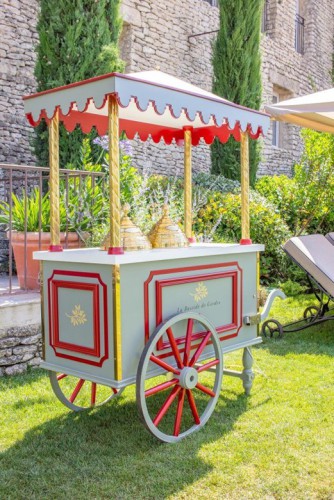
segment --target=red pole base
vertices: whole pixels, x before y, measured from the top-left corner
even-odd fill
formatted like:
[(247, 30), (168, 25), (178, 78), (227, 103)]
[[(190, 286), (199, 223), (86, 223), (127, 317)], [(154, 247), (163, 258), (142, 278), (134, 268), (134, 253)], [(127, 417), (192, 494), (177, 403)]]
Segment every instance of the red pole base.
[(120, 255), (124, 254), (124, 249), (121, 247), (109, 247), (107, 253), (110, 255)]
[(250, 245), (252, 244), (252, 240), (250, 239), (241, 239), (240, 242), (241, 245)]
[(63, 250), (62, 246), (60, 245), (50, 245), (49, 247), (49, 251), (52, 252), (62, 252)]
[(188, 240), (189, 243), (196, 243), (196, 238), (194, 237), (189, 237)]

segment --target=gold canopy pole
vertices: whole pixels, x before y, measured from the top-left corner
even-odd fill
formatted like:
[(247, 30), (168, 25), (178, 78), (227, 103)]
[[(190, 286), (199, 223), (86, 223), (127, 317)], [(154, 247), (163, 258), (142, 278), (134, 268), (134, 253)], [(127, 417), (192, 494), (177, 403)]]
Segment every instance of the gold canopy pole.
[(244, 245), (251, 244), (250, 233), (249, 210), (249, 138), (247, 130), (245, 132), (241, 132), (241, 138), (240, 142), (241, 148), (241, 221), (242, 235), (240, 243)]
[(120, 221), (121, 216), (120, 201), (119, 155), (119, 132), (118, 109), (118, 104), (115, 96), (111, 95), (108, 98), (108, 128), (109, 150), (109, 183), (110, 205), (110, 246), (108, 249), (108, 254), (123, 254), (124, 252), (121, 246)]
[(50, 179), (50, 224), (51, 242), (49, 250), (55, 252), (62, 251), (62, 247), (60, 244), (60, 228), (59, 205), (59, 113), (58, 108), (55, 113), (49, 124), (49, 157)]
[(186, 237), (190, 243), (196, 242), (192, 235), (192, 164), (191, 149), (192, 127), (184, 127), (184, 230)]
[[(113, 255), (119, 255), (124, 253), (121, 243), (120, 221), (121, 217), (120, 194), (119, 154), (119, 130), (118, 107), (117, 98), (113, 95), (108, 96), (108, 125), (109, 159), (109, 186), (110, 208), (110, 246), (108, 249), (108, 254)], [(113, 306), (114, 350), (114, 367), (116, 380), (121, 380), (122, 376), (122, 340), (121, 317), (121, 295), (120, 264), (113, 264)]]

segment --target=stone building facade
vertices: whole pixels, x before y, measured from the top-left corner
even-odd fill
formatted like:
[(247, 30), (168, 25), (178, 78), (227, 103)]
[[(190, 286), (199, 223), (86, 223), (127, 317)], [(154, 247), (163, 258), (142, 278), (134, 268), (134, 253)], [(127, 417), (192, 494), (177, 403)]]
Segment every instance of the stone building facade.
[[(126, 64), (126, 72), (159, 69), (206, 89), (211, 90), (212, 74), (211, 59), (212, 45), (219, 22), (218, 0), (175, 0), (168, 2), (157, 0), (123, 0), (122, 7), (124, 26), (121, 38), (121, 52)], [(264, 31), (261, 43), (263, 59), (263, 103), (270, 103), (275, 99), (281, 99), (331, 87), (331, 80), (334, 28), (334, 2), (330, 0), (266, 0)], [(36, 26), (38, 11), (38, 0), (1, 0), (0, 16), (0, 163), (35, 164), (30, 145), (32, 130), (25, 120), (21, 96), (32, 92), (36, 89), (33, 74), (35, 60), (34, 46), (37, 42)], [(264, 141), (263, 158), (259, 173), (290, 173), (293, 162), (298, 161), (302, 147), (298, 129), (289, 125), (279, 125), (269, 133)], [(138, 166), (157, 172), (182, 173), (182, 151), (176, 146), (166, 148), (163, 144), (155, 145), (149, 142), (143, 144), (138, 142), (136, 146), (136, 158)], [(210, 170), (210, 151), (208, 146), (202, 145), (193, 150), (194, 171)], [(296, 49), (296, 15), (303, 20), (303, 50)]]
[[(215, 34), (209, 32), (217, 30), (219, 23), (219, 13), (217, 8), (211, 6), (207, 1), (199, 0), (162, 2), (158, 0), (123, 0), (122, 7), (122, 16), (124, 21), (123, 32), (121, 38), (121, 54), (126, 64), (126, 72), (133, 72), (158, 69), (210, 91), (212, 84), (212, 69), (211, 60), (212, 44)], [(149, 141), (145, 143), (138, 141), (136, 145), (136, 159), (139, 166), (153, 172), (160, 172), (163, 158), (163, 171), (179, 174), (183, 173), (183, 150), (176, 145), (166, 146), (162, 144), (156, 145)], [(210, 149), (207, 145), (203, 144), (193, 149), (193, 172), (210, 171)], [(198, 37), (189, 36), (207, 33)]]
[[(332, 75), (333, 67), (334, 13), (334, 2), (330, 0), (266, 0), (262, 42), (262, 69), (263, 103), (271, 103), (333, 87)], [(302, 142), (300, 136), (300, 128), (288, 124), (275, 124), (264, 141), (263, 155), (264, 159), (257, 174), (291, 173), (291, 166), (299, 160), (302, 149)]]
[(31, 137), (31, 127), (27, 122), (23, 112), (22, 96), (35, 91), (34, 67), (35, 63), (35, 46), (38, 40), (36, 29), (38, 10), (38, 0), (1, 0), (0, 17), (0, 163), (27, 164), (33, 165), (36, 163), (31, 151), (30, 141)]

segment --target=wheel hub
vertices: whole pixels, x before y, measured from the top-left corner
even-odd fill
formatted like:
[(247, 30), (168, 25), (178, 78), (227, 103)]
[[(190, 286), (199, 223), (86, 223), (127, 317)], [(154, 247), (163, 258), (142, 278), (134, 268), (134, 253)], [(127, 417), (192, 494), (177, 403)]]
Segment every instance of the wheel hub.
[(192, 389), (197, 385), (198, 381), (198, 373), (196, 369), (191, 367), (184, 367), (180, 373), (179, 382), (181, 386), (182, 387), (186, 389)]

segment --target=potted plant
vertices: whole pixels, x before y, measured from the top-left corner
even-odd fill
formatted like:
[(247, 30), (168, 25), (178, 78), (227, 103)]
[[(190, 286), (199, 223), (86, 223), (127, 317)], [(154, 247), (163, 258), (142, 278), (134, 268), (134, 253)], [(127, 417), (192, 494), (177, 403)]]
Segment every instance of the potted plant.
[[(12, 204), (6, 202), (0, 203), (0, 222), (7, 225), (7, 235), (12, 245), (20, 289), (39, 289), (39, 262), (33, 260), (33, 252), (37, 250), (48, 250), (50, 243), (50, 207), (49, 194), (40, 195), (40, 190), (36, 186), (28, 195), (24, 191), (20, 197), (12, 193)], [(96, 186), (91, 186), (87, 180), (81, 188), (81, 192), (77, 193), (73, 186), (67, 185), (67, 189), (61, 189), (60, 206), (60, 231), (61, 245), (65, 248), (77, 248), (84, 245), (94, 222), (103, 212), (103, 202), (101, 193)]]

